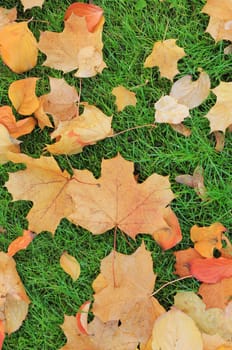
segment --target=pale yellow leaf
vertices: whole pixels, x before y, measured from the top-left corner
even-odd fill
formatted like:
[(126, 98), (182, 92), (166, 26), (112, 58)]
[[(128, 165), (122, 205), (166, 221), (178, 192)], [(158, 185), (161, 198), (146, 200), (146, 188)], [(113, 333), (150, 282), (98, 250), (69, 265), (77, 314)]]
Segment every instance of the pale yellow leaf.
[(158, 123), (163, 123), (178, 124), (182, 122), (185, 118), (189, 116), (189, 111), (188, 107), (182, 104), (179, 104), (176, 99), (170, 96), (167, 95), (162, 97), (161, 96), (160, 100), (155, 103), (155, 107), (156, 111), (155, 116), (155, 121)]
[(77, 260), (66, 252), (65, 252), (61, 255), (60, 260), (60, 264), (64, 271), (71, 276), (74, 282), (75, 281), (79, 278), (80, 272), (80, 265)]

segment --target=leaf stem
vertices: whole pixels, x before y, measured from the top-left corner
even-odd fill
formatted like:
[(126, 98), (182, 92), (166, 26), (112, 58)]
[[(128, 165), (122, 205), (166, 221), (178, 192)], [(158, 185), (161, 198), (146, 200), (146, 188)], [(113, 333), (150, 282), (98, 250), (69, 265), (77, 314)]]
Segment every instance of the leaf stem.
[(117, 226), (115, 226), (114, 231), (114, 242), (113, 253), (112, 268), (113, 280), (114, 288), (117, 288), (116, 278), (115, 271), (115, 255), (116, 251), (117, 237)]
[(188, 276), (181, 277), (175, 280), (171, 281), (170, 281), (166, 283), (153, 293), (150, 295), (153, 296), (159, 293), (161, 290), (169, 285), (173, 284), (179, 281), (189, 278), (193, 278), (193, 276), (191, 275), (186, 275)]
[(112, 138), (125, 133), (129, 131), (130, 131), (146, 127), (149, 127), (156, 128), (156, 125), (154, 124), (145, 124), (143, 125), (137, 126), (126, 129), (112, 135), (107, 136), (107, 138)]

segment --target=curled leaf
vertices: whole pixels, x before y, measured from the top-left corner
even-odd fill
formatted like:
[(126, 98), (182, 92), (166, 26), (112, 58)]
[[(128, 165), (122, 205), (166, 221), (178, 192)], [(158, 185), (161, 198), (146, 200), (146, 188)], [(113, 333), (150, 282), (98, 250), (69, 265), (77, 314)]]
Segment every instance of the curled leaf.
[(7, 254), (10, 256), (14, 256), (17, 252), (23, 249), (26, 249), (29, 244), (31, 243), (35, 236), (32, 232), (28, 230), (24, 230), (23, 232), (23, 236), (21, 236), (17, 238), (13, 241), (9, 245)]
[(82, 304), (79, 310), (76, 315), (77, 327), (80, 333), (88, 335), (87, 326), (88, 328), (88, 313), (91, 303), (90, 301), (87, 301), (83, 304)]
[(74, 281), (75, 281), (79, 278), (80, 272), (80, 265), (77, 260), (66, 252), (65, 252), (61, 255), (60, 260), (60, 265), (66, 273), (70, 275), (73, 280)]

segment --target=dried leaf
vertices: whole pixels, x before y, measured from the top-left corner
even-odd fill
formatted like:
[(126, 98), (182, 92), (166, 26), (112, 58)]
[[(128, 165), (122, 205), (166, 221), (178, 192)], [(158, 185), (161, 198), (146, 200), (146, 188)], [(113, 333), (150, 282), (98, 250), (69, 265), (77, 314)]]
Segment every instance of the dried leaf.
[(74, 281), (75, 281), (79, 278), (80, 272), (80, 265), (77, 260), (66, 252), (65, 252), (61, 255), (60, 260), (60, 265), (65, 272), (70, 275), (73, 280)]
[(100, 7), (93, 4), (82, 3), (78, 2), (75, 2), (69, 6), (66, 11), (64, 19), (67, 20), (71, 15), (73, 13), (77, 16), (81, 17), (85, 17), (86, 23), (87, 23), (87, 27), (89, 32), (93, 32), (95, 31), (103, 16), (103, 9)]
[(210, 90), (210, 79), (207, 73), (202, 70), (199, 77), (197, 81), (192, 81), (191, 75), (187, 75), (183, 77), (177, 81), (172, 85), (171, 91), (169, 95), (177, 100), (178, 103), (185, 105), (190, 109), (197, 107), (208, 97)]
[(205, 117), (210, 121), (210, 124), (211, 132), (216, 131), (221, 131), (225, 133), (226, 129), (232, 124), (232, 103), (231, 99), (232, 89), (232, 82), (220, 82), (220, 84), (215, 88), (211, 91), (217, 96), (217, 101), (215, 105), (213, 106)]
[(32, 232), (28, 230), (24, 230), (23, 233), (23, 235), (17, 238), (13, 241), (12, 241), (8, 247), (8, 252), (6, 253), (10, 256), (13, 256), (19, 251), (23, 249), (26, 249), (29, 244), (31, 243), (35, 236)]
[(190, 263), (190, 270), (192, 275), (199, 280), (206, 283), (215, 283), (219, 282), (223, 279), (232, 277), (232, 259), (229, 259), (221, 257), (219, 258), (218, 258), (193, 259)]
[(22, 73), (27, 71), (31, 69), (36, 66), (37, 62), (37, 57), (38, 53), (36, 40), (32, 33), (28, 28), (27, 22), (22, 22), (18, 23), (11, 23), (6, 25), (0, 29), (0, 54), (4, 63), (15, 73)]
[(8, 9), (1, 7), (0, 8), (0, 28), (10, 23), (15, 21), (17, 17), (17, 11), (16, 7), (12, 8), (13, 9)]
[(17, 112), (22, 115), (29, 115), (36, 111), (36, 110), (39, 106), (39, 101), (35, 93), (36, 83), (38, 79), (39, 78), (30, 77), (32, 78), (27, 78), (15, 81), (10, 85), (8, 92), (9, 98)]
[(46, 145), (46, 150), (53, 154), (69, 154), (67, 155), (76, 154), (82, 152), (83, 148), (88, 145), (93, 145), (98, 141), (103, 139), (112, 134), (111, 124), (112, 118), (107, 116), (99, 109), (97, 107), (85, 104), (84, 108), (84, 112), (80, 116), (76, 117), (69, 121), (64, 121), (59, 123), (58, 127), (51, 135), (52, 138), (56, 138), (59, 140), (57, 142), (51, 145)]
[(21, 0), (21, 2), (24, 7), (24, 11), (27, 11), (25, 10), (30, 9), (36, 6), (41, 7), (42, 7), (42, 6), (44, 2), (44, 0)]
[(222, 152), (224, 148), (225, 140), (225, 135), (224, 133), (219, 131), (215, 131), (214, 134), (216, 141), (215, 150), (218, 152)]
[(19, 143), (18, 141), (11, 138), (8, 131), (4, 125), (0, 124), (0, 164), (3, 164), (9, 161), (8, 156), (8, 152), (13, 152), (17, 153), (20, 152)]
[(226, 228), (220, 223), (215, 223), (207, 227), (200, 227), (196, 225), (195, 225), (191, 228), (190, 233), (191, 239), (194, 244), (194, 247), (197, 252), (201, 254), (201, 256), (209, 258), (214, 256), (213, 253), (215, 248), (217, 249), (221, 249), (222, 247), (222, 235), (226, 230)]
[[(151, 175), (144, 183), (138, 184), (134, 177), (133, 170), (133, 163), (125, 160), (119, 155), (111, 160), (103, 160), (102, 165), (102, 176), (96, 180), (89, 171), (82, 171), (75, 170), (74, 175), (78, 180), (86, 184), (83, 187), (70, 184), (69, 189), (75, 203), (77, 210), (68, 218), (73, 222), (89, 230), (94, 234), (100, 234), (114, 227), (118, 228), (129, 235), (133, 238), (139, 233), (143, 233), (152, 234), (160, 229), (170, 228), (164, 215), (166, 214), (165, 208), (174, 197), (170, 187), (168, 177), (164, 177), (156, 174)], [(79, 205), (81, 197), (81, 206)]]
[(83, 334), (88, 335), (88, 330), (87, 332), (88, 324), (88, 314), (91, 303), (90, 301), (87, 301), (83, 304), (82, 304), (79, 310), (76, 315), (77, 327), (80, 333)]
[(103, 44), (101, 38), (104, 21), (104, 17), (94, 33), (89, 32), (86, 23), (85, 18), (77, 16), (73, 14), (65, 22), (65, 27), (63, 33), (55, 33), (46, 31), (41, 33), (40, 40), (38, 46), (43, 53), (47, 55), (47, 60), (42, 64), (49, 67), (61, 70), (65, 73), (72, 71), (78, 68), (78, 70), (75, 76), (81, 78), (85, 78), (94, 76), (98, 73), (101, 73), (106, 66), (103, 60), (102, 53)]
[(123, 110), (126, 106), (130, 105), (135, 106), (137, 101), (135, 93), (130, 91), (124, 87), (122, 86), (117, 86), (119, 87), (116, 87), (112, 90), (112, 94), (116, 97), (116, 101), (117, 109), (119, 112)]
[(189, 111), (188, 107), (182, 104), (179, 104), (176, 99), (170, 96), (167, 95), (162, 97), (155, 104), (156, 113), (155, 114), (155, 121), (158, 123), (163, 123), (178, 124), (182, 122), (183, 120), (189, 116)]
[(169, 39), (164, 41), (159, 41), (155, 43), (151, 54), (145, 59), (144, 67), (151, 67), (158, 66), (160, 71), (161, 77), (165, 77), (168, 79), (173, 80), (174, 76), (180, 72), (177, 67), (177, 63), (181, 58), (185, 56), (185, 53), (183, 49), (176, 45), (176, 39)]
[(213, 308), (215, 307), (224, 309), (231, 299), (232, 291), (232, 277), (230, 278), (226, 278), (217, 283), (211, 284), (202, 283), (199, 288), (198, 293), (202, 296), (203, 300), (206, 305), (207, 308)]
[(184, 136), (189, 137), (191, 134), (191, 130), (186, 127), (186, 126), (181, 123), (177, 124), (171, 124), (169, 125), (173, 128), (172, 129)]
[(21, 325), (27, 314), (30, 301), (26, 293), (23, 285), (17, 272), (15, 267), (15, 263), (14, 259), (3, 252), (0, 252), (0, 290), (1, 294), (0, 311), (0, 320), (3, 321), (5, 334), (6, 333), (10, 334), (16, 331)]
[(192, 248), (188, 248), (188, 249), (176, 251), (174, 254), (176, 258), (175, 271), (173, 272), (181, 277), (191, 275), (190, 268), (190, 264), (192, 260), (197, 258), (201, 258), (200, 254), (194, 249)]
[(4, 106), (0, 107), (0, 124), (4, 125), (8, 130), (11, 137), (16, 138), (29, 133), (33, 130), (35, 126), (35, 122), (34, 118), (30, 117), (22, 119), (18, 121), (17, 122), (14, 115), (13, 115), (11, 107), (7, 106)]
[(152, 350), (179, 350), (183, 349), (199, 350), (203, 350), (203, 346), (201, 334), (199, 330), (193, 320), (188, 316), (184, 313), (176, 309), (172, 309), (162, 315), (155, 321), (153, 330), (152, 343)]

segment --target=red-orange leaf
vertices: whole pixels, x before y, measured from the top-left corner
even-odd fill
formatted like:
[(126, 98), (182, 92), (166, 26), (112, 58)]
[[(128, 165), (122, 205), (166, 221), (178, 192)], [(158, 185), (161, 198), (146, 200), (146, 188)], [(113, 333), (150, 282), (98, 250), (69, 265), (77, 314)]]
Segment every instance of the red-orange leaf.
[(17, 238), (13, 241), (11, 243), (8, 248), (8, 253), (6, 253), (10, 256), (13, 256), (19, 251), (23, 249), (26, 249), (27, 247), (31, 242), (35, 236), (32, 232), (28, 230), (24, 230), (23, 233), (23, 235)]
[(0, 321), (0, 350), (2, 349), (3, 344), (5, 337), (5, 330), (4, 323), (1, 319)]
[(227, 278), (232, 277), (232, 259), (229, 259), (221, 257), (217, 259), (215, 258), (197, 259), (193, 259), (190, 263), (190, 270), (192, 275), (199, 280), (204, 282), (207, 283), (216, 283), (223, 279), (223, 278)]
[(79, 310), (76, 315), (77, 327), (80, 333), (83, 334), (88, 335), (87, 327), (88, 325), (88, 313), (91, 303), (90, 301), (86, 301), (86, 302), (82, 304)]
[(69, 6), (65, 13), (65, 15), (64, 19), (67, 20), (71, 15), (73, 13), (77, 16), (81, 17), (85, 17), (86, 23), (87, 23), (87, 27), (89, 32), (94, 32), (94, 31), (96, 27), (99, 23), (103, 15), (103, 9), (100, 7), (93, 4), (89, 4), (85, 3), (75, 2)]

